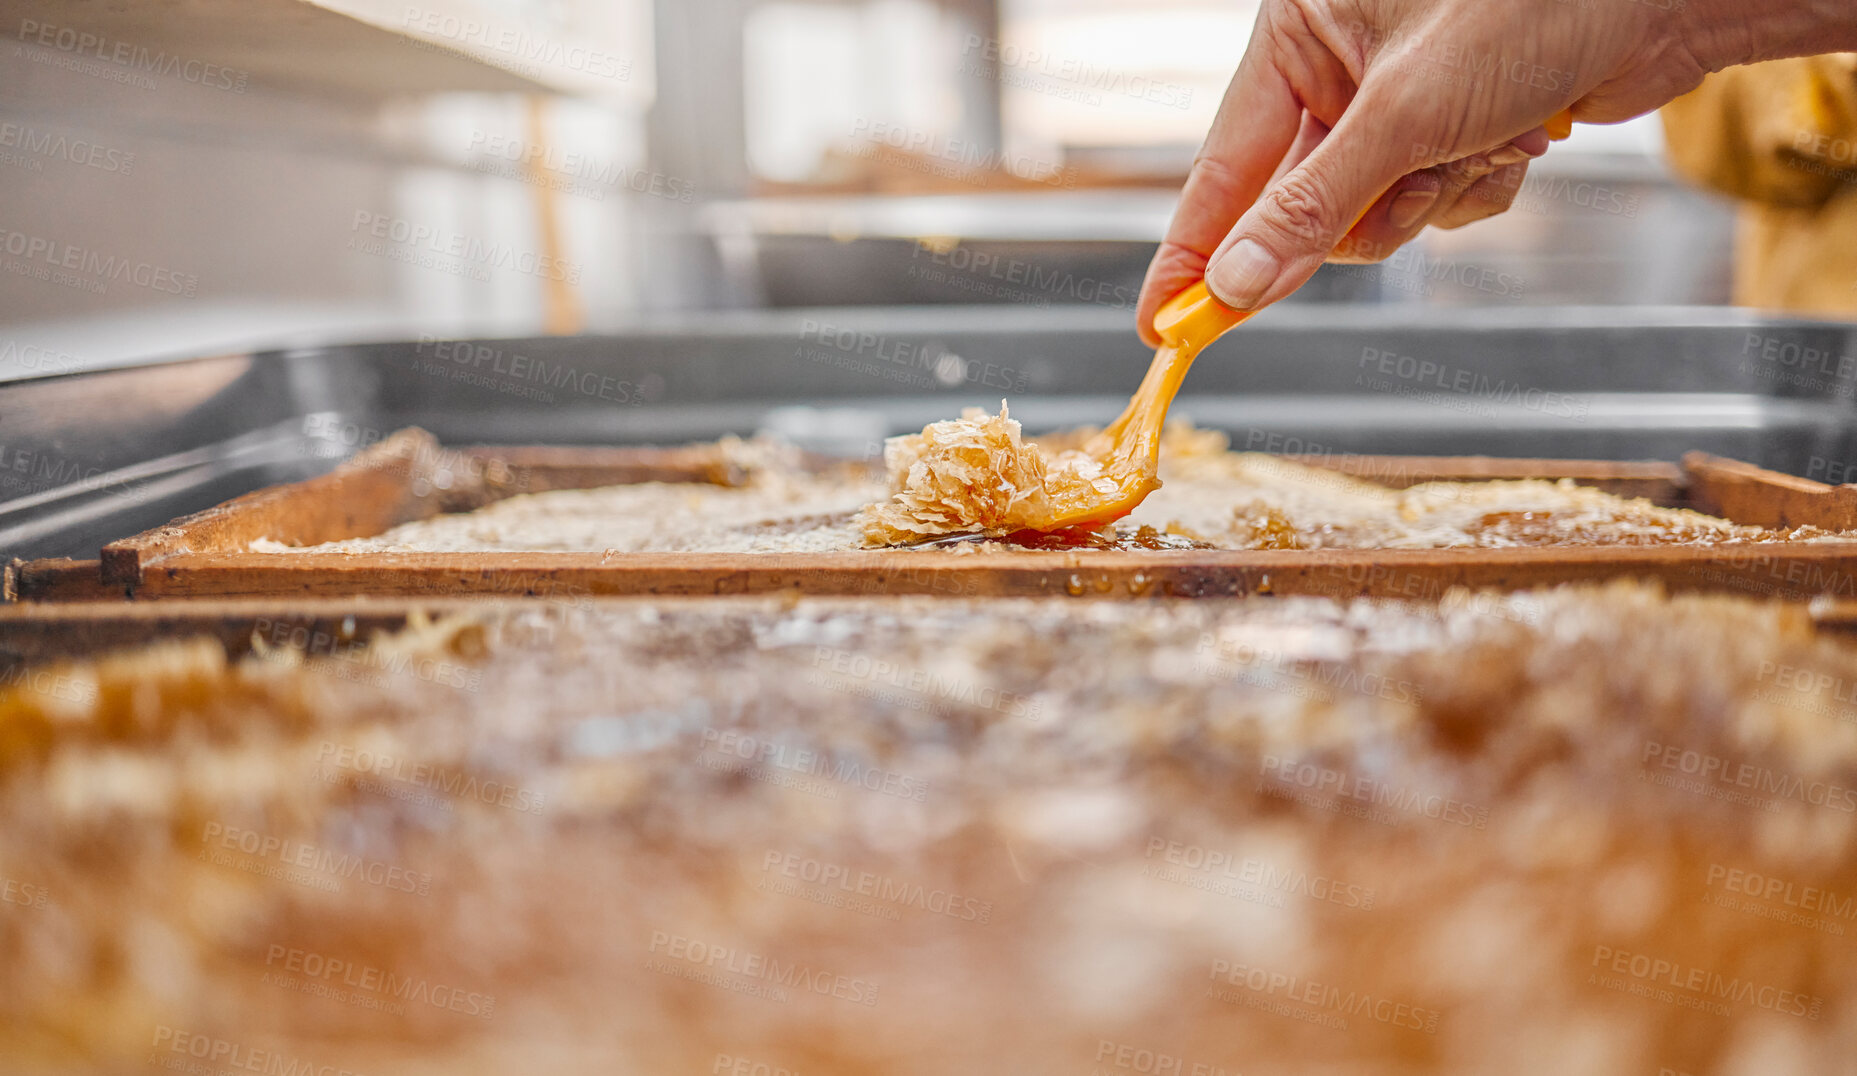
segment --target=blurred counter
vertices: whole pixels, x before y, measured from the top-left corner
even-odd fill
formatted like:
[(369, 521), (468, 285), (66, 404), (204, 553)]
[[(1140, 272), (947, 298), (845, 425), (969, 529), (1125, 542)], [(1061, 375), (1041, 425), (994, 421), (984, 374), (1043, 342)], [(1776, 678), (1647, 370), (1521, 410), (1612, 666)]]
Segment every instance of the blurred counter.
[[(700, 219), (727, 282), (719, 289), (740, 305), (792, 306), (1011, 303), (1039, 307), (1080, 304), (1132, 309), (1142, 276), (1174, 208), (1178, 191), (1171, 186), (909, 196), (874, 194), (766, 198), (712, 203)], [(1683, 186), (1658, 162), (1639, 154), (1553, 154), (1536, 164), (1507, 214), (1456, 232), (1430, 232), (1381, 266), (1327, 266), (1291, 302), (1365, 302), (1398, 305), (1707, 305), (1728, 301), (1734, 220), (1728, 204)]]

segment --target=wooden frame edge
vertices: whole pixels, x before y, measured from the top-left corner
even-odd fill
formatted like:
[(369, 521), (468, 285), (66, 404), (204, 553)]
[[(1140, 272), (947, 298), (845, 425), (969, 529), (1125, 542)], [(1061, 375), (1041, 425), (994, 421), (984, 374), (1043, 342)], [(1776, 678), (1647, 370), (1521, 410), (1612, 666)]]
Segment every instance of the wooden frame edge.
[(1643, 498), (1668, 507), (1687, 507), (1688, 478), (1682, 466), (1664, 461), (1593, 461), (1476, 456), (1442, 457), (1366, 455), (1290, 456), (1285, 458), (1311, 466), (1322, 467), (1394, 489), (1402, 489), (1426, 483), (1444, 481), (1555, 480), (1564, 478), (1623, 497)]
[[(728, 453), (713, 444), (666, 448), (522, 446), (445, 449), (425, 430), (397, 431), (322, 477), (260, 490), (104, 548), (94, 584), (83, 581), (84, 562), (16, 566), (8, 572), (9, 593), (24, 601), (71, 601), (125, 594), (136, 598), (298, 597), (365, 593), (415, 597), (767, 593), (857, 594), (894, 593), (1030, 595), (1101, 591), (1189, 596), (1270, 592), (1400, 595), (1401, 588), (1432, 592), (1459, 585), (1513, 588), (1641, 573), (1687, 587), (1802, 593), (1788, 571), (1816, 578), (1834, 595), (1848, 592), (1857, 543), (1395, 551), (1211, 551), (1143, 553), (1021, 553), (979, 557), (917, 551), (795, 555), (531, 553), (395, 554), (252, 554), (249, 543), (264, 536), (298, 546), (377, 534), (403, 522), (480, 506), (519, 493), (644, 481), (686, 481), (728, 485), (742, 480)], [(1395, 488), (1431, 481), (1568, 478), (1624, 495), (1685, 504), (1743, 523), (1857, 530), (1857, 487), (1833, 487), (1694, 452), (1680, 466), (1654, 461), (1581, 461), (1471, 457), (1342, 456), (1298, 460)], [(1750, 579), (1741, 564), (1782, 565), (1778, 579)]]
[(1683, 462), (1691, 483), (1691, 496), (1700, 510), (1737, 521), (1772, 528), (1794, 528), (1807, 526), (1836, 531), (1857, 530), (1857, 485), (1834, 486), (1765, 469), (1750, 464), (1694, 451), (1686, 455)]
[(527, 598), (574, 601), (610, 596), (694, 596), (793, 593), (818, 596), (915, 595), (962, 597), (1189, 598), (1281, 594), (1435, 600), (1454, 587), (1507, 590), (1628, 578), (1658, 579), (1673, 590), (1731, 592), (1796, 600), (1820, 596), (1857, 599), (1857, 542), (1757, 543), (1705, 546), (1538, 548), (1479, 550), (1250, 551), (1106, 552), (1031, 552), (982, 558), (949, 553), (695, 554), (383, 554), (362, 560), (345, 554), (290, 554), (291, 565), (182, 553), (149, 570), (136, 598), (315, 598), (344, 596)]
[(453, 481), (438, 477), (434, 463), (443, 451), (431, 433), (410, 427), (380, 440), (324, 475), (298, 482), (265, 487), (142, 533), (104, 545), (101, 551), (101, 573), (104, 583), (133, 586), (141, 581), (148, 566), (183, 553), (243, 551), (254, 540), (270, 537), (293, 544), (312, 544), (374, 534), (414, 518), (438, 513)]

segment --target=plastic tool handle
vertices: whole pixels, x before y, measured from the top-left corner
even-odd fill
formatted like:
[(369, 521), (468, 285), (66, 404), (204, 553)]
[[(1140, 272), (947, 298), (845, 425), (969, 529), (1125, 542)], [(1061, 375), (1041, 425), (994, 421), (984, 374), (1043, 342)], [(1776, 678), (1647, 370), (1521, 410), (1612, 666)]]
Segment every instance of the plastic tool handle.
[(1552, 141), (1562, 141), (1570, 137), (1574, 124), (1572, 109), (1568, 108), (1542, 124)]
[(1196, 351), (1211, 343), (1249, 318), (1251, 313), (1230, 308), (1212, 296), (1205, 281), (1201, 280), (1164, 304), (1154, 318), (1154, 329), (1166, 344), (1179, 349)]

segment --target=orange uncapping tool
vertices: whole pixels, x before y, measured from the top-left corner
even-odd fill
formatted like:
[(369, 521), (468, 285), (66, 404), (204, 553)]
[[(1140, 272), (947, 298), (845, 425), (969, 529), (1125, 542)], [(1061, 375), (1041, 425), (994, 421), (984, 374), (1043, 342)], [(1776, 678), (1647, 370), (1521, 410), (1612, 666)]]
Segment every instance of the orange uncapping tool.
[[(1138, 390), (1121, 416), (1084, 446), (1084, 452), (1100, 466), (1101, 474), (1082, 484), (1052, 490), (1053, 508), (1041, 530), (1102, 526), (1128, 515), (1161, 484), (1158, 478), (1161, 433), (1172, 402), (1193, 362), (1202, 350), (1254, 314), (1230, 308), (1212, 296), (1203, 279), (1166, 303), (1155, 316), (1154, 330), (1164, 340)], [(1570, 108), (1543, 124), (1553, 141), (1565, 140), (1571, 134), (1573, 120)]]
[(1543, 125), (1552, 141), (1563, 141), (1570, 137), (1574, 124), (1572, 109), (1570, 108), (1556, 115)]
[(1249, 318), (1252, 313), (1235, 310), (1216, 300), (1202, 279), (1164, 305), (1155, 317), (1154, 328), (1164, 341), (1138, 390), (1121, 416), (1086, 445), (1083, 451), (1101, 465), (1102, 475), (1077, 491), (1059, 491), (1047, 529), (1081, 526), (1101, 526), (1128, 515), (1159, 485), (1158, 472), (1161, 432), (1171, 404), (1195, 358), (1207, 346)]

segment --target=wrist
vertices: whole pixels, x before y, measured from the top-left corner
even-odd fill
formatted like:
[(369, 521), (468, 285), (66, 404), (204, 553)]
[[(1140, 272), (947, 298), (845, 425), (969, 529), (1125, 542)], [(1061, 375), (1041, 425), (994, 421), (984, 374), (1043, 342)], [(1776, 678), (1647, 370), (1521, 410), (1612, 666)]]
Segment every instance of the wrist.
[(1662, 0), (1680, 12), (1682, 39), (1698, 62), (1711, 71), (1760, 61), (1857, 49), (1857, 5), (1845, 0)]

